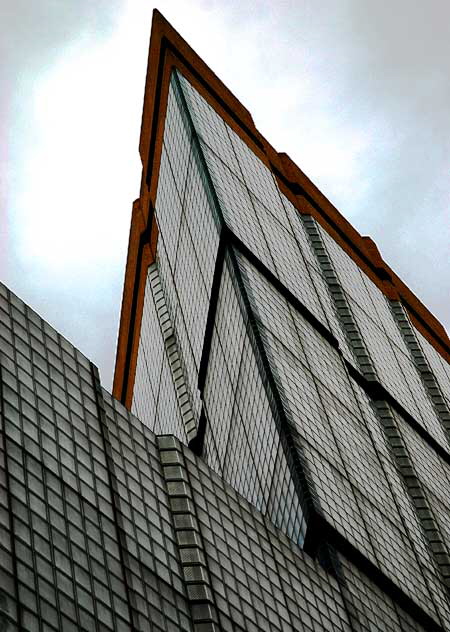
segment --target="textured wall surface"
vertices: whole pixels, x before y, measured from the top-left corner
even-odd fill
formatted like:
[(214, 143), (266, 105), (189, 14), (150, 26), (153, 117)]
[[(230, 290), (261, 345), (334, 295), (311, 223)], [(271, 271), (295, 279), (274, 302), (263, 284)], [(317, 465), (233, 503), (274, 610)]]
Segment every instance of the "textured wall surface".
[[(158, 229), (156, 260), (151, 273), (158, 275), (162, 299), (152, 294), (149, 271), (132, 409), (155, 432), (170, 432), (188, 444), (197, 431), (197, 442), (208, 465), (284, 533), (338, 578), (353, 626), (364, 625), (364, 617), (352, 596), (358, 573), (369, 576), (386, 599), (392, 599), (431, 629), (450, 628), (449, 486), (450, 474), (450, 367), (415, 328), (399, 300), (390, 300), (310, 214), (307, 205), (299, 212), (281, 192), (271, 171), (178, 71), (173, 71), (170, 84), (155, 212)], [(167, 378), (174, 348), (183, 383), (183, 397), (176, 392), (167, 411), (151, 404)], [(171, 324), (171, 348), (161, 352), (166, 317)], [(182, 419), (189, 401), (189, 427), (173, 419)], [(164, 301), (164, 318), (159, 313), (160, 299)]]
[(158, 437), (99, 386), (96, 367), (15, 296), (0, 284), (1, 404), (0, 478), (0, 621), (3, 630), (174, 630), (352, 630), (356, 615), (363, 630), (422, 630), (406, 614), (349, 563), (343, 562), (341, 578), (325, 570), (175, 437), (168, 435)]
[[(142, 209), (148, 190), (134, 206), (131, 253), (141, 253), (127, 271), (125, 310), (130, 341), (120, 342), (119, 394), (127, 403), (134, 380), (131, 413), (101, 387), (95, 366), (14, 295), (0, 284), (0, 630), (152, 630), (243, 631), (332, 630), (396, 632), (450, 630), (450, 366), (423, 335), (425, 320), (419, 326), (384, 266), (377, 278), (327, 232), (308, 200), (298, 194), (297, 209), (279, 188), (283, 184), (178, 69), (170, 74), (166, 112), (159, 114), (163, 150), (152, 175), (159, 174), (156, 198), (148, 219)], [(137, 290), (130, 301), (133, 274)]]

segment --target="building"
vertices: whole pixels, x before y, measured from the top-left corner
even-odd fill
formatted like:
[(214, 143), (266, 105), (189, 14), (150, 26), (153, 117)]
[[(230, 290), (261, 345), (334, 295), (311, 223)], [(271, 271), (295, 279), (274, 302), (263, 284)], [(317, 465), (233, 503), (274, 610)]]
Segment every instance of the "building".
[(141, 194), (133, 209), (113, 396), (101, 388), (96, 367), (4, 286), (0, 284), (0, 630), (176, 631), (415, 631), (450, 630), (450, 566), (449, 341), (442, 327), (382, 260), (373, 242), (358, 235), (287, 157), (276, 153), (255, 129), (250, 115), (156, 11), (152, 31), (140, 148), (143, 165)]
[(178, 631), (322, 629), (348, 629), (344, 604), (336, 580), (276, 529), (264, 517), (173, 436), (158, 437), (100, 386), (96, 367), (10, 291), (0, 283), (0, 628), (2, 632), (61, 631)]
[[(275, 151), (255, 127), (249, 113), (173, 29), (157, 12), (152, 31), (140, 146), (143, 168), (140, 198), (134, 202), (113, 394), (156, 433), (171, 433), (198, 454), (222, 478), (296, 544), (337, 579), (353, 629), (367, 629), (362, 593), (374, 590), (379, 600), (372, 629), (450, 628), (450, 485), (450, 345), (445, 330), (385, 263), (371, 239), (359, 235), (289, 158)], [(386, 599), (413, 618), (408, 623), (385, 610)]]

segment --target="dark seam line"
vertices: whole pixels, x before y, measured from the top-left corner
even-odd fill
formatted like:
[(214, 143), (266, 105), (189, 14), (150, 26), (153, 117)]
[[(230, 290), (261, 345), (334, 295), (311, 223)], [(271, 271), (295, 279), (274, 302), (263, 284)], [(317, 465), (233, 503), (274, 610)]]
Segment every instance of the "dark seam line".
[[(256, 361), (274, 418), (280, 441), (301, 507), (306, 526), (306, 533), (308, 529), (308, 525), (312, 517), (317, 512), (308, 482), (312, 480), (305, 470), (306, 462), (301, 453), (301, 446), (298, 446), (292, 433), (275, 379), (273, 375), (263, 342), (261, 338), (259, 329), (242, 277), (238, 262), (232, 249), (230, 247), (229, 252), (230, 261), (234, 274), (234, 281), (238, 285), (241, 305), (243, 303), (248, 323), (248, 328), (251, 332), (250, 343), (254, 351)], [(307, 540), (305, 536), (304, 548), (311, 556), (316, 557), (317, 551), (305, 546)]]
[(362, 553), (323, 518), (318, 516), (317, 528), (323, 532), (326, 539), (330, 543), (360, 570), (397, 604), (413, 616), (415, 620), (422, 624), (427, 631), (444, 632), (442, 627), (429, 615), (408, 595), (400, 588), (382, 571), (376, 566)]
[(308, 192), (299, 183), (291, 181), (270, 162), (273, 174), (282, 181), (294, 195), (302, 195), (315, 209), (320, 215), (342, 238), (351, 248), (370, 268), (381, 280), (390, 280), (391, 278), (387, 271), (375, 265), (359, 247), (349, 238), (338, 224), (330, 217), (326, 213)]
[(125, 585), (126, 599), (130, 621), (131, 630), (137, 630), (134, 624), (133, 609), (137, 611), (137, 609), (128, 583), (127, 570), (131, 568), (128, 562), (128, 555), (124, 533), (125, 533), (119, 513), (116, 501), (116, 494), (118, 498), (118, 490), (117, 479), (115, 472), (111, 446), (106, 420), (106, 416), (101, 389), (99, 374), (96, 366), (91, 362), (90, 364), (91, 368), (92, 382), (95, 394), (97, 412), (102, 440), (107, 463), (108, 479), (111, 496), (111, 505), (115, 527), (117, 535), (120, 560)]
[(410, 306), (407, 300), (400, 296), (400, 302), (404, 305), (406, 310), (412, 314), (424, 327), (432, 336), (435, 341), (442, 347), (443, 347), (446, 352), (450, 354), (450, 346), (443, 340), (437, 338), (435, 333), (431, 326), (424, 320), (412, 306)]
[(159, 112), (162, 88), (163, 71), (165, 63), (166, 50), (170, 50), (179, 61), (184, 65), (206, 90), (215, 99), (234, 121), (253, 141), (265, 154), (264, 148), (262, 143), (254, 133), (243, 123), (235, 112), (209, 84), (205, 81), (200, 73), (195, 68), (164, 35), (161, 40), (159, 61), (156, 82), (155, 96), (154, 100), (155, 106), (152, 124), (151, 138), (150, 141), (148, 167), (146, 177), (146, 184), (150, 185), (151, 171), (150, 165), (154, 156), (154, 151), (156, 143), (156, 139), (157, 121)]
[(198, 378), (198, 389), (203, 392), (205, 384), (212, 340), (216, 313), (219, 298), (222, 274), (227, 246), (227, 231), (225, 226), (221, 233), (216, 259), (207, 318), (204, 337), (202, 353), (199, 365)]
[[(195, 160), (206, 194), (211, 196), (212, 202), (208, 199), (208, 203), (212, 206), (213, 218), (219, 231), (221, 231), (225, 223), (222, 210), (211, 176), (208, 165), (206, 161), (197, 129), (192, 118), (191, 112), (177, 73), (175, 70), (172, 74), (177, 93), (181, 102), (182, 114), (184, 113), (191, 135), (191, 145), (193, 152), (193, 159)], [(203, 176), (206, 180), (206, 186), (204, 185)], [(214, 216), (214, 211), (217, 216)]]
[(330, 345), (336, 349), (339, 349), (339, 342), (335, 337), (300, 300), (280, 281), (232, 231), (229, 231), (230, 237), (230, 241), (243, 255), (270, 283), (303, 317), (311, 324), (313, 328), (327, 340)]
[(147, 171), (145, 179), (147, 186), (149, 186), (153, 169), (153, 162), (155, 151), (157, 131), (161, 100), (162, 80), (165, 61), (166, 39), (164, 36), (161, 42), (161, 49), (158, 66), (154, 99), (154, 107), (151, 125), (151, 133), (149, 146), (148, 163)]
[[(208, 560), (208, 552), (200, 525), (203, 524), (198, 515), (197, 504), (195, 497), (196, 492), (202, 495), (198, 491), (192, 484), (191, 479), (190, 470), (186, 463), (187, 460), (183, 450), (183, 445), (170, 449), (182, 455), (182, 462), (180, 466), (185, 473), (186, 477), (186, 482), (189, 489), (192, 508), (187, 510), (186, 514), (192, 516), (197, 525), (193, 529), (198, 535), (200, 543), (196, 548), (203, 553), (205, 560), (205, 564), (199, 564), (207, 570), (207, 582), (200, 582), (208, 587), (212, 597), (205, 603), (211, 603), (220, 621), (220, 611), (216, 602), (216, 591), (213, 587), (213, 583), (211, 579), (212, 572)], [(182, 581), (186, 589), (185, 599), (190, 609), (191, 617), (194, 624), (194, 630), (198, 628), (194, 619), (192, 611), (192, 607), (197, 603), (195, 599), (191, 599), (188, 595), (188, 583), (184, 577)], [(169, 501), (169, 511), (172, 525), (175, 533), (176, 533), (174, 517), (176, 514), (171, 508), (170, 496), (167, 489), (168, 482), (163, 472), (162, 477), (165, 483), (166, 494)], [(161, 454), (164, 450), (157, 446), (159, 461), (162, 471), (164, 468), (164, 464), (161, 459)], [(183, 568), (181, 561), (181, 548), (176, 535), (177, 541), (176, 546), (180, 563), (180, 567)], [(161, 436), (169, 436), (173, 437), (173, 435), (158, 435)]]
[(4, 457), (4, 462), (6, 482), (6, 491), (8, 506), (11, 549), (10, 555), (12, 559), (13, 573), (13, 579), (15, 594), (16, 620), (19, 630), (22, 628), (22, 609), (19, 600), (19, 591), (18, 580), (17, 559), (15, 549), (14, 527), (11, 496), (10, 487), (10, 479), (6, 446), (6, 420), (4, 412), (3, 380), (1, 360), (3, 355), (0, 352), (0, 404), (1, 408), (0, 412), (2, 419), (2, 431), (1, 429)]
[(140, 277), (142, 262), (143, 251), (145, 244), (149, 244), (151, 239), (151, 230), (154, 214), (153, 205), (150, 203), (147, 225), (141, 234), (139, 240), (138, 253), (136, 265), (136, 271), (133, 288), (130, 323), (128, 330), (128, 334), (126, 354), (120, 403), (125, 404), (129, 380), (129, 376), (133, 343), (135, 330), (137, 307), (137, 303), (139, 291)]
[[(354, 596), (349, 586), (342, 567), (342, 562), (335, 547), (327, 541), (327, 551), (339, 589), (351, 632), (360, 632), (361, 626), (360, 614), (354, 604)], [(327, 568), (322, 564), (323, 568), (327, 571)]]
[[(371, 399), (388, 401), (393, 407), (428, 445), (434, 449), (450, 466), (450, 455), (415, 419), (386, 389), (380, 382), (367, 380), (348, 360), (342, 357), (351, 376), (363, 389)], [(267, 279), (286, 299), (293, 307), (303, 315), (313, 327), (319, 333), (335, 348), (339, 350), (339, 343), (332, 333), (301, 303), (245, 245), (228, 229), (230, 241)]]
[[(228, 231), (232, 242), (237, 248), (308, 321), (334, 348), (340, 348), (337, 340), (316, 318), (249, 250), (232, 232)], [(219, 251), (217, 256), (210, 302), (199, 374), (199, 390), (203, 390), (205, 381), (218, 298), (218, 293), (225, 252), (224, 240), (221, 235), (219, 250), (223, 249), (219, 262)], [(441, 454), (446, 461), (450, 462), (450, 458), (447, 454), (396, 401), (379, 383), (370, 383), (345, 360), (350, 373), (357, 383), (370, 395), (383, 394), (379, 399), (386, 399), (406, 418), (422, 438), (431, 443), (437, 452)], [(290, 189), (293, 193), (303, 195), (319, 213), (335, 230), (381, 280), (390, 280), (390, 276), (385, 269), (375, 266), (360, 249), (356, 247), (335, 222), (329, 218), (311, 196), (297, 183), (293, 183), (288, 180), (271, 164), (272, 170)], [(164, 55), (167, 47), (179, 58), (183, 61), (188, 68), (209, 91), (240, 126), (244, 129), (261, 149), (261, 145), (222, 100), (210, 87), (175, 48), (163, 38), (161, 49)], [(163, 64), (161, 55), (158, 71), (156, 95), (160, 98)], [(151, 152), (153, 153), (156, 140), (156, 128), (152, 128)], [(249, 319), (253, 330), (257, 327), (250, 307)], [(409, 604), (416, 608), (416, 604), (400, 591)], [(433, 625), (432, 629), (442, 629), (430, 619), (427, 623)], [(278, 409), (279, 403), (271, 385), (272, 394)], [(318, 513), (314, 511), (315, 519), (323, 520)], [(266, 368), (264, 367), (269, 384), (271, 381)], [(392, 583), (389, 579), (380, 574), (388, 583)], [(420, 609), (420, 613), (428, 619), (427, 615)], [(150, 169), (147, 173), (147, 184), (149, 179)], [(363, 558), (367, 564), (371, 565), (370, 561)], [(154, 122), (157, 118), (156, 114), (157, 108), (154, 114)], [(399, 590), (393, 583), (394, 590)], [(299, 494), (301, 499), (304, 494)], [(261, 358), (263, 364), (265, 359)]]
[(204, 444), (206, 431), (207, 421), (203, 404), (200, 415), (197, 429), (197, 433), (194, 438), (189, 441), (188, 446), (196, 456), (201, 457), (203, 456)]
[(412, 416), (385, 388), (384, 386), (377, 381), (368, 381), (348, 360), (344, 359), (346, 365), (349, 373), (358, 385), (365, 391), (369, 398), (375, 401), (387, 401), (392, 407), (397, 412), (401, 415), (404, 420), (449, 466), (450, 464), (450, 455)]
[[(244, 130), (257, 146), (265, 153), (263, 145), (233, 111), (192, 66), (164, 36), (161, 42), (161, 50), (158, 68), (154, 101), (155, 105), (153, 115), (149, 154), (148, 167), (146, 177), (146, 184), (149, 185), (156, 142), (157, 123), (160, 105), (163, 72), (166, 49), (170, 49), (178, 59), (182, 61), (199, 81), (214, 97), (230, 115), (240, 128)], [(377, 276), (381, 280), (392, 280), (390, 275), (386, 270), (375, 265), (351, 240), (342, 230), (339, 225), (324, 212), (319, 205), (299, 183), (292, 182), (270, 161), (270, 166), (274, 175), (280, 179), (295, 195), (303, 195), (328, 223)], [(425, 322), (415, 309), (405, 302), (408, 308), (432, 336), (434, 340), (450, 354), (450, 346), (444, 341), (437, 337), (432, 327)]]
[[(381, 280), (387, 280), (392, 282), (392, 278), (388, 271), (381, 267), (375, 265), (365, 254), (345, 233), (336, 222), (323, 211), (321, 207), (300, 184), (289, 180), (271, 163), (270, 164), (273, 172), (289, 189), (295, 195), (301, 195), (307, 199), (320, 215), (340, 236), (376, 275)], [(436, 342), (448, 353), (450, 353), (450, 347), (445, 341), (438, 337), (433, 329), (408, 302), (408, 301), (401, 296), (401, 301), (406, 307), (431, 335)]]

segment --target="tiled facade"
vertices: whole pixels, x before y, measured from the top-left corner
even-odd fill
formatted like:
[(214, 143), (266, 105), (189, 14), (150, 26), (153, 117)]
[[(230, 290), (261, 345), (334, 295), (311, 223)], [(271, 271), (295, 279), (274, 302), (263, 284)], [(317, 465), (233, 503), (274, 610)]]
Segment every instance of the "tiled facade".
[(192, 625), (177, 545), (176, 534), (155, 436), (99, 386), (96, 369), (86, 358), (4, 287), (0, 286), (1, 417), (0, 568), (0, 630), (147, 630), (151, 620), (153, 630), (191, 630)]
[(342, 560), (340, 576), (326, 570), (285, 535), (172, 434), (158, 437), (100, 386), (96, 367), (5, 287), (0, 284), (0, 383), (1, 387), (0, 472), (0, 629), (7, 631), (179, 631), (303, 631), (400, 630), (429, 630), (413, 622), (409, 615), (347, 560)]
[[(139, 265), (128, 265), (137, 292), (128, 323), (131, 353), (120, 361), (132, 390), (131, 412), (101, 387), (96, 367), (12, 293), (0, 284), (0, 631), (247, 631), (450, 632), (450, 366), (401, 298), (384, 271), (378, 284), (318, 218), (306, 196), (289, 197), (270, 161), (263, 161), (224, 115), (207, 100), (191, 70), (184, 72), (172, 60), (169, 64), (167, 106), (157, 89), (152, 98), (162, 145), (151, 178), (157, 178), (154, 200), (147, 198), (145, 165), (140, 204), (150, 209), (139, 239), (131, 232), (145, 274), (140, 304)], [(155, 30), (164, 29), (173, 49), (184, 46), (157, 16)], [(139, 330), (133, 365), (133, 326)], [(147, 132), (145, 108), (140, 156)], [(185, 60), (197, 66), (191, 50)], [(159, 64), (151, 46), (150, 59)], [(125, 401), (128, 386), (118, 396)]]
[[(351, 629), (450, 629), (450, 496), (448, 488), (450, 457), (450, 366), (415, 328), (400, 300), (390, 299), (312, 216), (307, 204), (297, 209), (283, 193), (273, 173), (179, 70), (171, 70), (154, 213), (158, 231), (155, 260), (148, 272), (131, 410), (154, 432), (174, 433), (182, 443), (190, 445), (225, 482), (245, 498), (298, 547), (320, 563), (337, 580)], [(162, 409), (154, 394), (160, 393), (173, 364), (177, 372), (171, 383), (170, 407)], [(170, 322), (171, 347), (161, 351), (165, 322)], [(161, 294), (157, 300), (150, 286), (156, 275)], [(378, 598), (364, 598), (366, 589)], [(181, 380), (183, 397), (176, 391)], [(187, 408), (189, 423), (183, 424)]]

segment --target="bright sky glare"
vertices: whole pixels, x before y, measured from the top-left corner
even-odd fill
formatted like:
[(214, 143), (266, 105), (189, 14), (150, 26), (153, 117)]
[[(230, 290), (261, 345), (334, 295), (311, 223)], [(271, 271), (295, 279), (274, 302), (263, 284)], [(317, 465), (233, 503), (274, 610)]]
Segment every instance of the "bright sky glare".
[[(252, 113), (257, 126), (277, 150), (287, 152), (360, 232), (373, 236), (386, 260), (441, 321), (450, 330), (450, 79), (450, 6), (446, 0), (418, 3), (402, 0), (387, 4), (356, 0), (308, 0), (304, 2), (165, 0), (157, 7)], [(111, 384), (132, 200), (138, 196), (140, 175), (138, 144), (152, 8), (146, 0), (73, 0), (52, 1), (4, 0), (0, 13), (0, 134), (0, 278), (99, 365), (105, 387)]]

